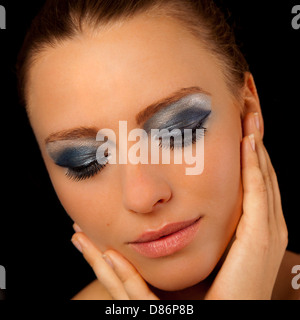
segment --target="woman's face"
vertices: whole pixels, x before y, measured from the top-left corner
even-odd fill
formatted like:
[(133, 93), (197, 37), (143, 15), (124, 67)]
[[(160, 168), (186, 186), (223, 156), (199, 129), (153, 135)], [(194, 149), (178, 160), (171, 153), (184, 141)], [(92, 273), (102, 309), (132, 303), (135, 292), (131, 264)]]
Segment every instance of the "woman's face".
[[(241, 213), (242, 193), (240, 170), (240, 143), (242, 136), (240, 112), (227, 88), (223, 74), (217, 61), (203, 46), (200, 41), (192, 36), (176, 21), (162, 17), (150, 17), (140, 15), (125, 23), (101, 30), (96, 34), (83, 35), (42, 53), (31, 69), (28, 88), (28, 103), (31, 123), (56, 192), (62, 204), (70, 216), (102, 251), (113, 249), (119, 252), (134, 265), (147, 282), (163, 290), (178, 290), (194, 285), (207, 277), (217, 264), (232, 237)], [(92, 132), (105, 128), (112, 129), (116, 134), (118, 147), (119, 120), (127, 121), (127, 130), (144, 127), (136, 122), (136, 116), (149, 106), (187, 88), (200, 88), (211, 97), (211, 113), (205, 122), (206, 132), (204, 140), (204, 169), (201, 175), (186, 175), (186, 164), (109, 164), (94, 176), (78, 181), (67, 176), (68, 169), (55, 164), (83, 166), (95, 150), (96, 135)], [(157, 230), (168, 224), (195, 220), (201, 216), (194, 235), (186, 244), (175, 248), (174, 252), (162, 251), (147, 254), (135, 249), (131, 243), (146, 231)], [(167, 106), (160, 110), (169, 123), (178, 121), (179, 111), (169, 112)], [(158, 116), (147, 114), (154, 127)], [(187, 113), (182, 116), (194, 118), (193, 112)], [(128, 150), (135, 142), (128, 142)]]

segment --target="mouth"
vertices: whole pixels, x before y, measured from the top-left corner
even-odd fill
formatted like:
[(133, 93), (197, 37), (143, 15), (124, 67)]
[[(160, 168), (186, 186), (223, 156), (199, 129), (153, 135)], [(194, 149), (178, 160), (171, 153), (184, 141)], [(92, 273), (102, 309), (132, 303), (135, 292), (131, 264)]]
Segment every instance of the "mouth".
[(196, 235), (200, 225), (201, 217), (191, 220), (181, 222), (171, 223), (156, 231), (149, 231), (144, 233), (140, 236), (134, 241), (128, 243), (133, 249), (142, 255), (151, 258), (156, 258), (164, 256), (170, 255), (182, 249), (192, 242), (192, 241)]

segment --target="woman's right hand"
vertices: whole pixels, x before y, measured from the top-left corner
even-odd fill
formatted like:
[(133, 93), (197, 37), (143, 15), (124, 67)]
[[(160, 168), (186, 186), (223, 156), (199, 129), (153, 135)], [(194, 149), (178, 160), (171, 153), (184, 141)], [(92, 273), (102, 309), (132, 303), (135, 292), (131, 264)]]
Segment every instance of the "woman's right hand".
[(81, 252), (86, 260), (92, 268), (97, 278), (106, 289), (113, 299), (114, 300), (158, 300), (158, 298), (149, 288), (145, 281), (131, 263), (117, 252), (113, 250), (107, 250), (104, 255), (80, 229), (75, 223), (74, 228), (76, 232), (72, 238), (72, 242), (77, 249)]

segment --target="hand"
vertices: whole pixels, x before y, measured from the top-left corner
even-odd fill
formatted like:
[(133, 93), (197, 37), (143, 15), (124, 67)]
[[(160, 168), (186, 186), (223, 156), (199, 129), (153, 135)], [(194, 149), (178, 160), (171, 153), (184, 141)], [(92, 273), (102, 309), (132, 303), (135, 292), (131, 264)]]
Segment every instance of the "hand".
[(158, 300), (158, 297), (152, 293), (146, 283), (135, 268), (122, 256), (117, 252), (113, 250), (109, 250), (103, 255), (102, 253), (89, 239), (80, 229), (75, 223), (74, 228), (77, 232), (73, 235), (72, 240), (73, 244), (83, 253), (83, 255), (94, 271), (98, 279), (110, 294), (114, 300)]
[(271, 299), (272, 292), (280, 265), (288, 242), (288, 233), (282, 210), (280, 193), (276, 175), (267, 152), (262, 142), (258, 116), (252, 113), (245, 117), (244, 130), (245, 136), (243, 140), (241, 153), (242, 161), (242, 176), (244, 193), (243, 204), (243, 213), (237, 228), (235, 238), (227, 256), (205, 299)]

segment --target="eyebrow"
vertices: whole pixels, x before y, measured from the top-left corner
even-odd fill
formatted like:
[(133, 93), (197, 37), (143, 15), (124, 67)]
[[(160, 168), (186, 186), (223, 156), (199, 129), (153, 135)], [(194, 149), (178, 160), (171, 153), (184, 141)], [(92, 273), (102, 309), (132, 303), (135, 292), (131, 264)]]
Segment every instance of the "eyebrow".
[(97, 128), (93, 127), (79, 127), (72, 129), (64, 130), (54, 133), (50, 134), (45, 140), (46, 145), (47, 144), (51, 142), (66, 140), (71, 140), (83, 138), (95, 138), (99, 130)]
[[(198, 93), (202, 93), (211, 96), (210, 93), (197, 86), (182, 88), (174, 92), (170, 95), (166, 97), (161, 99), (150, 105), (136, 115), (136, 122), (139, 126), (147, 121), (152, 115), (156, 113), (160, 110), (179, 100), (188, 95)], [(99, 130), (94, 127), (79, 127), (77, 128), (65, 130), (50, 134), (45, 140), (45, 144), (52, 142), (66, 140), (70, 140), (82, 138), (95, 138)]]

